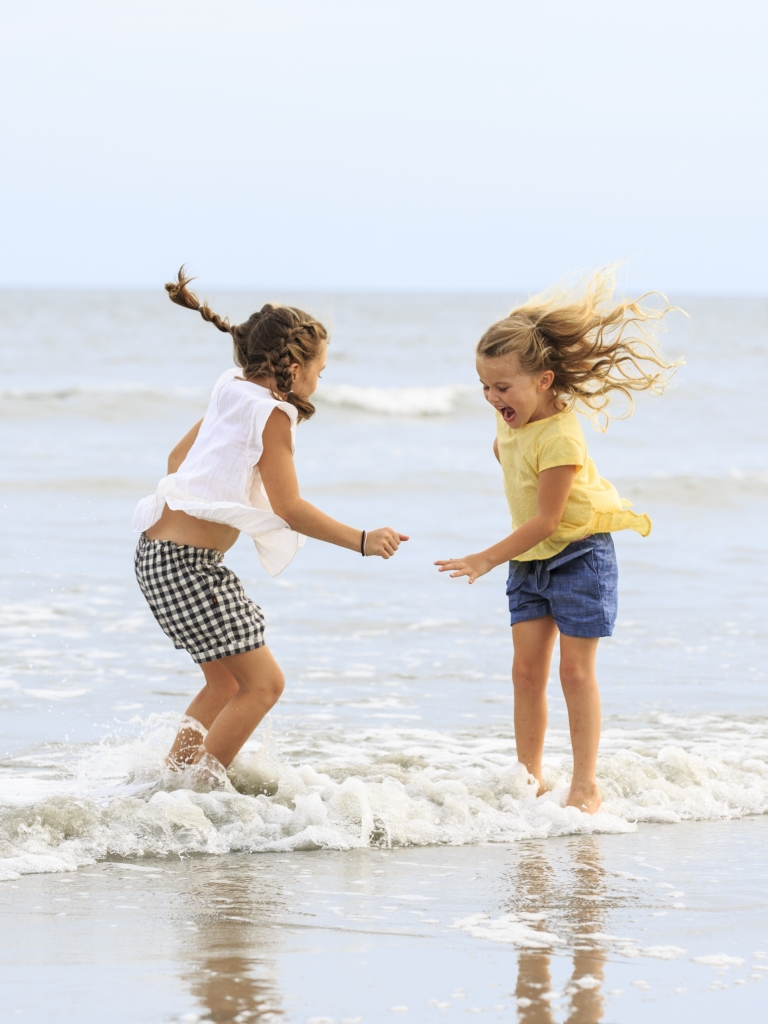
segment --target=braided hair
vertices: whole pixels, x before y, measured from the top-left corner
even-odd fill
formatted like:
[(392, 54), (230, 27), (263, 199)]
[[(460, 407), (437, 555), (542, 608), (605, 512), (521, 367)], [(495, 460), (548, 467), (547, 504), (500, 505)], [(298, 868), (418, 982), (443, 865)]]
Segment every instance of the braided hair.
[(297, 363), (302, 366), (316, 359), (328, 334), (323, 325), (305, 312), (294, 307), (266, 304), (241, 324), (232, 326), (229, 319), (220, 317), (186, 287), (193, 278), (187, 277), (183, 265), (175, 281), (164, 285), (172, 302), (184, 307), (197, 311), (205, 320), (232, 337), (235, 361), (242, 370), (245, 379), (268, 376), (274, 380), (273, 394), (296, 408), (299, 421), (311, 418), (315, 411), (313, 404), (307, 399), (293, 393), (290, 365)]

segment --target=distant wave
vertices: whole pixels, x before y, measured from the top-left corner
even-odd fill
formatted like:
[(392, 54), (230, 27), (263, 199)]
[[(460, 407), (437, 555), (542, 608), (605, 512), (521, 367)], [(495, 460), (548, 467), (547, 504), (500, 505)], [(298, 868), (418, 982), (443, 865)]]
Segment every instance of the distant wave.
[(122, 396), (138, 397), (152, 399), (164, 399), (168, 397), (197, 399), (206, 397), (208, 392), (199, 388), (174, 386), (154, 387), (143, 384), (118, 384), (93, 386), (83, 385), (54, 388), (31, 388), (5, 389), (0, 392), (0, 400), (9, 401), (58, 401), (81, 397), (90, 398), (112, 398)]
[[(445, 416), (476, 405), (479, 397), (477, 388), (466, 385), (448, 385), (427, 387), (377, 388), (343, 384), (323, 386), (313, 398), (318, 404), (357, 410), (372, 414), (401, 417)], [(5, 402), (9, 412), (15, 404), (30, 411), (30, 407), (48, 403), (91, 402), (99, 404), (107, 402), (120, 404), (139, 400), (165, 402), (169, 400), (204, 401), (209, 393), (205, 389), (179, 386), (158, 387), (137, 383), (117, 383), (101, 385), (75, 385), (51, 388), (11, 388), (0, 391), (0, 401)]]
[(471, 407), (478, 392), (477, 387), (466, 385), (448, 385), (429, 387), (417, 387), (385, 388), (348, 385), (329, 385), (321, 388), (314, 397), (317, 403), (359, 410), (380, 415), (406, 417), (444, 416), (457, 412), (463, 407)]
[(672, 504), (712, 507), (726, 507), (738, 499), (749, 498), (765, 499), (768, 495), (768, 471), (746, 473), (733, 468), (727, 476), (705, 476), (690, 474), (659, 476), (642, 479), (615, 480), (621, 493), (637, 502), (646, 500)]

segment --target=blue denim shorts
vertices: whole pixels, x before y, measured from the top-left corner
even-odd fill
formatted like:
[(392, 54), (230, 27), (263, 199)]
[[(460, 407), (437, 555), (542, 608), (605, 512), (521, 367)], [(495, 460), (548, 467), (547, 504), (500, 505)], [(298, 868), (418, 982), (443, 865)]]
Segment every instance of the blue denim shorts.
[(612, 635), (618, 608), (618, 570), (613, 540), (610, 533), (600, 533), (568, 545), (559, 553), (547, 559), (527, 561), (511, 561), (506, 590), (512, 624), (551, 615), (562, 634), (573, 637), (592, 638)]

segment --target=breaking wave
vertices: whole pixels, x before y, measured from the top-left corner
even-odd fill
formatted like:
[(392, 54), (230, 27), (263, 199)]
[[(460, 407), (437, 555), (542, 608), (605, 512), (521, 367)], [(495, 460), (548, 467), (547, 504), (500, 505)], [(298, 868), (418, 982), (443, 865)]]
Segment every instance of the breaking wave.
[[(127, 383), (88, 385), (76, 384), (54, 388), (11, 388), (0, 391), (0, 398), (4, 405), (3, 415), (7, 418), (18, 415), (35, 415), (48, 409), (64, 412), (70, 409), (80, 411), (98, 411), (104, 405), (127, 411), (135, 411), (137, 403), (164, 404), (170, 402), (195, 403), (204, 407), (209, 394), (205, 389), (180, 386), (155, 387), (147, 384)], [(343, 384), (322, 386), (312, 399), (321, 405), (357, 410), (371, 414), (401, 417), (447, 416), (465, 410), (480, 408), (481, 397), (477, 387), (465, 385), (449, 385), (429, 387), (378, 388)]]
[(28, 873), (68, 871), (107, 858), (304, 850), (504, 842), (571, 834), (632, 832), (638, 823), (738, 817), (768, 812), (768, 749), (745, 747), (727, 760), (667, 745), (651, 756), (616, 751), (600, 759), (599, 779), (604, 798), (603, 808), (593, 818), (565, 806), (569, 765), (567, 759), (545, 769), (550, 792), (537, 800), (533, 781), (510, 755), (470, 753), (458, 756), (450, 737), (429, 734), (444, 756), (424, 757), (428, 749), (401, 738), (401, 749), (393, 749), (390, 737), (367, 732), (367, 755), (352, 764), (332, 760), (289, 764), (279, 758), (268, 730), (260, 747), (251, 744), (227, 772), (211, 779), (164, 771), (163, 758), (176, 724), (172, 716), (150, 716), (133, 736), (49, 755), (6, 762), (0, 785), (0, 880)]
[(478, 387), (466, 385), (450, 385), (430, 387), (408, 387), (392, 388), (362, 387), (350, 385), (330, 385), (320, 388), (314, 397), (317, 403), (359, 410), (373, 414), (402, 417), (446, 416), (477, 405), (480, 397)]

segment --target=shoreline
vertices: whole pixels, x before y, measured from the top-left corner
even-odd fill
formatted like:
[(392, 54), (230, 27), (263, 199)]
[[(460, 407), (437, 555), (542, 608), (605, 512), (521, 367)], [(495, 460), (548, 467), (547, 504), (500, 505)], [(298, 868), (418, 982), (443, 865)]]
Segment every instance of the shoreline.
[(462, 1020), (467, 1010), (489, 1020), (517, 1019), (525, 1024), (554, 1024), (560, 1020), (642, 1022), (688, 1019), (714, 1024), (728, 1013), (743, 1024), (762, 1021), (768, 972), (768, 869), (765, 865), (768, 815), (724, 821), (641, 826), (633, 834), (576, 836), (473, 846), (264, 854), (105, 861), (66, 875), (35, 875), (0, 884), (0, 907), (10, 926), (3, 930), (2, 978), (9, 1009), (22, 1019), (41, 1019), (53, 1004), (62, 1024), (102, 1021), (107, 1002), (114, 1024), (171, 1021), (377, 1022), (400, 1016), (415, 1022)]

